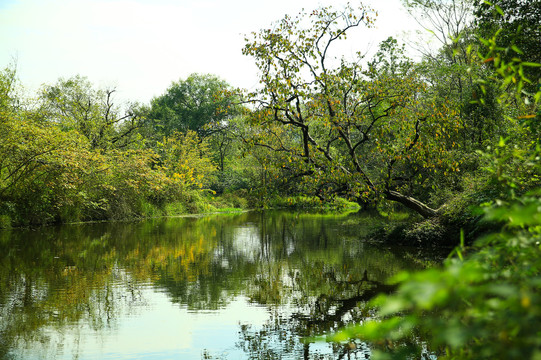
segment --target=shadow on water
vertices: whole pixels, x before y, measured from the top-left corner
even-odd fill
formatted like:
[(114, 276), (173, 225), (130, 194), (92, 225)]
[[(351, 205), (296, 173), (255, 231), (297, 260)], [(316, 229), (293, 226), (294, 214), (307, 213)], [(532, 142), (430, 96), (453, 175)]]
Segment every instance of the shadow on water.
[[(437, 254), (426, 254), (417, 249), (382, 247), (362, 240), (380, 219), (364, 215), (324, 216), (278, 212), (252, 212), (243, 214), (151, 220), (139, 223), (83, 224), (33, 230), (0, 231), (0, 359), (65, 359), (108, 358), (105, 348), (117, 351), (114, 358), (134, 358), (179, 356), (183, 358), (313, 359), (370, 358), (368, 345), (362, 343), (326, 344), (303, 342), (302, 338), (332, 331), (344, 325), (371, 317), (373, 312), (365, 303), (374, 293), (392, 291), (384, 280), (401, 270), (420, 268), (426, 258), (437, 258)], [(143, 322), (146, 313), (163, 317), (162, 324), (177, 316), (184, 323), (176, 330), (186, 338), (198, 332), (205, 323), (222, 341), (214, 339), (175, 339), (164, 349), (154, 347), (150, 350), (123, 337), (128, 325), (133, 331), (148, 330), (148, 323)], [(219, 317), (227, 313), (235, 327), (233, 340), (226, 342), (232, 335), (231, 327), (220, 326)], [(242, 314), (257, 310), (263, 316), (258, 321), (241, 320)], [(156, 306), (157, 296), (164, 296), (165, 301)], [(119, 350), (124, 341), (129, 351)], [(171, 346), (176, 341), (184, 345)]]

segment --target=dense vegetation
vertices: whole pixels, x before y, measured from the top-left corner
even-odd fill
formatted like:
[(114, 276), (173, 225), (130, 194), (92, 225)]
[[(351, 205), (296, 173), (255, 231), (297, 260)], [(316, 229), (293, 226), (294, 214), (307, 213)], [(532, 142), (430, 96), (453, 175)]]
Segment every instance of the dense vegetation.
[[(8, 66), (0, 75), (0, 227), (87, 220), (128, 218), (213, 210), (219, 207), (235, 207), (325, 203), (336, 201), (338, 197), (387, 212), (406, 206), (420, 223), (406, 234), (429, 233), (433, 241), (445, 237), (456, 244), (460, 239), (447, 229), (466, 229), (462, 244), (441, 269), (395, 278), (400, 285), (397, 294), (379, 298), (375, 304), (381, 306), (378, 320), (339, 333), (334, 340), (355, 337), (372, 340), (389, 350), (381, 357), (420, 352), (425, 346), (442, 358), (537, 358), (541, 356), (540, 260), (540, 107), (541, 1), (499, 0), (494, 4), (466, 1), (404, 0), (408, 10), (440, 41), (438, 49), (424, 50), (422, 59), (414, 62), (395, 38), (386, 39), (372, 59), (336, 57), (337, 44), (358, 28), (373, 26), (376, 14), (368, 8), (322, 8), (293, 17), (287, 16), (272, 27), (247, 36), (244, 54), (253, 57), (259, 69), (261, 87), (252, 93), (236, 90), (215, 76), (194, 74), (176, 82), (148, 105), (134, 104), (119, 106), (114, 103), (114, 89), (97, 89), (83, 77), (77, 76), (46, 86), (34, 97), (22, 96), (13, 66)], [(482, 220), (493, 233), (482, 237), (469, 249)]]
[[(540, 1), (526, 2), (501, 0), (496, 5), (485, 3), (474, 6), (476, 20), (471, 31), (478, 40), (477, 64), (482, 62), (486, 76), (474, 80), (478, 100), (469, 104), (481, 109), (490, 101), (491, 107), (486, 109), (484, 123), (495, 119), (495, 108), (505, 116), (502, 120), (510, 125), (497, 142), (490, 142), (475, 154), (483, 167), (479, 174), (484, 180), (473, 194), (478, 198), (481, 193), (486, 201), (481, 206), (485, 221), (493, 222), (494, 231), (478, 238), (471, 247), (466, 247), (463, 232), (461, 242), (440, 269), (431, 269), (418, 273), (403, 273), (390, 281), (399, 288), (391, 295), (382, 295), (372, 300), (371, 305), (379, 307), (376, 317), (358, 326), (349, 327), (329, 337), (335, 342), (356, 338), (371, 341), (377, 349), (373, 354), (376, 359), (426, 358), (428, 352), (439, 359), (536, 359), (541, 356), (540, 315), (541, 268), (539, 175), (541, 171), (538, 123), (541, 118), (539, 106), (541, 95), (538, 58), (540, 53), (541, 5)], [(429, 0), (413, 3), (426, 12), (447, 13), (445, 6)], [(454, 43), (459, 50), (462, 39), (455, 39)], [(469, 44), (466, 54), (472, 54), (472, 44)], [(488, 100), (493, 93), (499, 94), (494, 100)]]
[[(268, 206), (275, 199), (308, 195), (306, 203), (331, 202), (339, 196), (367, 207), (389, 208), (389, 201), (397, 202), (426, 218), (456, 219), (469, 203), (490, 200), (501, 191), (484, 169), (490, 160), (478, 153), (503, 138), (512, 146), (525, 147), (533, 135), (517, 119), (530, 115), (533, 103), (498, 101), (510, 91), (492, 80), (494, 71), (479, 56), (487, 45), (480, 41), (502, 20), (494, 19), (486, 6), (468, 7), (466, 2), (413, 1), (405, 3), (418, 19), (439, 17), (441, 47), (415, 62), (406, 56), (405, 47), (391, 37), (382, 43), (372, 59), (342, 57), (336, 46), (358, 27), (372, 27), (376, 17), (371, 9), (347, 7), (340, 12), (328, 7), (282, 19), (271, 28), (247, 36), (244, 54), (253, 57), (260, 71), (260, 88), (251, 94), (237, 90), (215, 76), (195, 74), (175, 82), (149, 104), (115, 104), (115, 89), (98, 89), (81, 75), (59, 80), (54, 85), (44, 85), (36, 96), (24, 96), (16, 77), (14, 64), (1, 72), (1, 114), (0, 212), (2, 227), (76, 221), (129, 218), (206, 211), (221, 207)], [(531, 13), (524, 13), (525, 28), (534, 35), (519, 35), (529, 54), (537, 54)], [(537, 72), (523, 67), (530, 80), (521, 90), (535, 88)], [(535, 179), (524, 179), (517, 192), (535, 186)], [(505, 28), (503, 41), (514, 42), (510, 26)], [(513, 43), (511, 52), (525, 54)], [(514, 61), (509, 51), (501, 61)], [(229, 193), (218, 202), (213, 195)], [(453, 5), (454, 11), (443, 11)]]

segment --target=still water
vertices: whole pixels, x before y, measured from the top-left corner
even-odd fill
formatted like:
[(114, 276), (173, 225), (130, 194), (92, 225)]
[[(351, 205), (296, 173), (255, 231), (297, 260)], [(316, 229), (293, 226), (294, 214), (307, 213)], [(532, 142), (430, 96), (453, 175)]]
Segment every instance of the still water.
[(82, 224), (35, 230), (17, 230), (0, 232), (0, 359), (327, 359), (370, 359), (369, 345), (359, 342), (347, 344), (315, 343), (301, 340), (312, 335), (328, 333), (346, 324), (372, 317), (372, 310), (366, 306), (366, 300), (376, 292), (392, 290), (384, 283), (388, 277), (402, 270), (420, 268), (427, 261), (439, 256), (417, 249), (384, 246), (368, 242), (367, 236), (380, 219), (365, 215), (324, 216), (275, 212), (251, 212), (241, 214), (152, 220), (135, 223)]

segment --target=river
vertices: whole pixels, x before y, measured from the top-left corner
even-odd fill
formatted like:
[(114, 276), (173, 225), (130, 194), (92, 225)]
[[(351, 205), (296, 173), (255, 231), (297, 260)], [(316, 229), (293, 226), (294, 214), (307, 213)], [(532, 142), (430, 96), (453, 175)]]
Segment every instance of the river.
[(442, 255), (432, 251), (378, 244), (367, 240), (369, 235), (382, 220), (375, 216), (359, 214), (336, 216), (303, 214), (272, 211), (160, 219), (128, 223), (76, 224), (30, 230), (0, 231), (0, 359), (327, 359), (370, 359), (370, 345), (357, 341), (345, 344), (305, 341), (312, 336), (331, 332), (347, 324), (373, 317), (373, 311), (365, 301), (379, 291), (391, 291), (384, 281), (399, 271), (417, 269)]

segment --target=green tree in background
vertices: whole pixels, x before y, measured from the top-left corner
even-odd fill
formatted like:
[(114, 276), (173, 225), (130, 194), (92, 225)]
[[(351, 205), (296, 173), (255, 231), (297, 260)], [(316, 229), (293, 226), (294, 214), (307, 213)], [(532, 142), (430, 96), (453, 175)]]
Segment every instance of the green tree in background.
[(93, 85), (86, 77), (75, 76), (67, 79), (59, 79), (55, 85), (44, 86), (40, 98), (41, 102), (40, 115), (48, 121), (58, 124), (62, 129), (75, 130), (87, 138), (93, 149), (123, 148), (139, 140), (136, 131), (142, 124), (142, 119), (137, 110), (137, 105), (132, 105), (123, 113), (120, 107), (114, 103), (114, 89), (95, 90)]
[(226, 82), (213, 75), (190, 74), (187, 79), (173, 82), (163, 95), (157, 97), (152, 100), (149, 115), (156, 132), (165, 136), (169, 136), (176, 131), (182, 132), (195, 131), (199, 137), (206, 137), (216, 132), (222, 131), (227, 126), (226, 119), (231, 116), (233, 99), (226, 94), (229, 86)]
[(76, 179), (66, 173), (74, 174), (84, 166), (88, 144), (76, 131), (61, 131), (56, 125), (36, 120), (36, 116), (32, 111), (20, 105), (23, 101), (14, 91), (17, 84), (15, 71), (13, 67), (0, 72), (0, 214), (7, 217), (16, 223), (40, 223), (54, 220), (58, 210), (62, 205), (60, 198), (69, 198)]
[(209, 145), (207, 139), (200, 140), (194, 131), (189, 131), (185, 133), (176, 132), (172, 134), (158, 143), (158, 147), (163, 171), (169, 176), (173, 177), (179, 180), (185, 188), (206, 188), (212, 182), (216, 168), (212, 163), (209, 155)]
[(456, 62), (464, 60), (456, 56), (458, 51), (464, 53), (466, 48), (465, 43), (457, 41), (457, 39), (469, 36), (468, 30), (471, 26), (473, 18), (472, 11), (474, 3), (470, 0), (402, 0), (403, 6), (418, 24), (431, 35), (430, 40), (435, 39), (439, 45), (438, 49), (444, 53), (435, 54), (433, 49), (425, 47), (432, 42), (425, 39), (425, 44), (417, 47), (423, 56), (436, 61), (444, 59)]
[[(439, 184), (433, 189), (424, 189), (430, 196), (433, 203), (448, 203), (439, 220), (445, 223), (444, 238), (457, 240), (459, 228), (464, 227), (467, 233), (480, 230), (476, 224), (478, 216), (471, 211), (469, 202), (473, 200), (477, 204), (489, 200), (499, 190), (486, 182), (486, 173), (482, 171), (486, 161), (478, 152), (499, 141), (500, 137), (506, 138), (513, 136), (518, 142), (523, 134), (516, 131), (516, 119), (510, 114), (511, 108), (507, 108), (497, 100), (505, 91), (493, 77), (493, 71), (480, 60), (479, 52), (482, 45), (478, 39), (477, 29), (474, 24), (473, 3), (468, 0), (404, 0), (403, 4), (412, 17), (426, 30), (420, 39), (429, 47), (418, 47), (422, 56), (416, 67), (427, 84), (427, 90), (433, 98), (447, 99), (449, 108), (455, 111), (459, 126), (452, 140), (457, 144), (453, 149), (453, 159), (460, 164), (460, 172), (435, 174), (433, 180)], [(454, 234), (451, 238), (449, 231)]]
[[(55, 86), (45, 86), (36, 103), (19, 96), (17, 90), (16, 70), (12, 67), (0, 72), (0, 227), (44, 224), (75, 221), (134, 218), (164, 213), (166, 204), (183, 203), (176, 208), (186, 209), (185, 205), (191, 201), (190, 196), (200, 191), (203, 186), (212, 181), (211, 174), (214, 170), (206, 143), (202, 143), (193, 133), (166, 140), (160, 150), (146, 147), (139, 130), (144, 119), (134, 106), (123, 116), (121, 108), (113, 104), (113, 91), (95, 90), (87, 78), (77, 77), (59, 80)], [(196, 212), (197, 206), (190, 206)]]
[(486, 83), (484, 94), (478, 83), (485, 80), (491, 75), (491, 71), (479, 61), (478, 51), (480, 45), (473, 15), (474, 4), (469, 0), (453, 0), (449, 1), (433, 0), (403, 0), (404, 5), (412, 17), (431, 35), (429, 39), (435, 39), (440, 46), (429, 50), (422, 51), (423, 59), (420, 66), (433, 92), (440, 97), (448, 97), (452, 103), (452, 107), (458, 110), (459, 117), (461, 124), (459, 142), (463, 153), (470, 158), (464, 170), (470, 170), (479, 166), (475, 158), (475, 151), (485, 148), (487, 144), (498, 140), (500, 136), (507, 136), (507, 132), (513, 124), (505, 121), (501, 105), (497, 101), (499, 90), (497, 84), (490, 86)]

